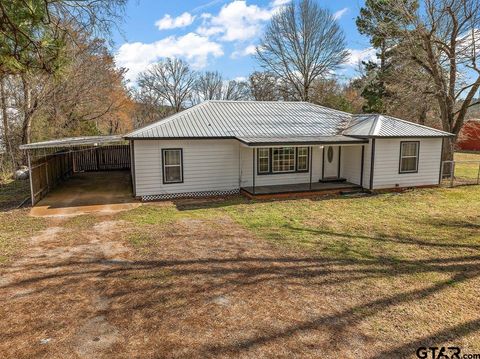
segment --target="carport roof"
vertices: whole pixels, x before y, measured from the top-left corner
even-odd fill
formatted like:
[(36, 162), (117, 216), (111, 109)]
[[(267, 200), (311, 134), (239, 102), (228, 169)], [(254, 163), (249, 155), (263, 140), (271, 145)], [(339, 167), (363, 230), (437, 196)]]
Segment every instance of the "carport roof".
[(102, 144), (106, 144), (126, 141), (121, 136), (117, 135), (111, 135), (109, 136), (92, 136), (74, 137), (64, 138), (46, 141), (27, 144), (21, 145), (19, 148), (22, 150), (42, 149), (53, 148), (63, 148), (67, 147), (88, 146), (96, 146)]

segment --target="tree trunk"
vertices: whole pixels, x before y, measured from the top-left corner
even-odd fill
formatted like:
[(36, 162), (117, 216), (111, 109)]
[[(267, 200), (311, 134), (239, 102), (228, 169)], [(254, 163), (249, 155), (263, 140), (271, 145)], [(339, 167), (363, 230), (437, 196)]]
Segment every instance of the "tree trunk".
[(23, 111), (24, 117), (22, 129), (22, 144), (26, 144), (31, 142), (31, 122), (32, 118), (31, 103), (31, 90), (28, 83), (26, 78), (23, 74), (21, 77), (23, 88)]
[(454, 148), (457, 138), (458, 137), (450, 137), (445, 139), (443, 142), (442, 157), (442, 161), (450, 161), (454, 159)]
[(3, 131), (4, 143), (6, 147), (7, 156), (10, 156), (12, 163), (13, 168), (17, 167), (14, 155), (12, 148), (9, 130), (8, 112), (7, 107), (7, 99), (4, 86), (4, 79), (2, 76), (0, 79), (0, 95), (1, 109), (3, 124)]

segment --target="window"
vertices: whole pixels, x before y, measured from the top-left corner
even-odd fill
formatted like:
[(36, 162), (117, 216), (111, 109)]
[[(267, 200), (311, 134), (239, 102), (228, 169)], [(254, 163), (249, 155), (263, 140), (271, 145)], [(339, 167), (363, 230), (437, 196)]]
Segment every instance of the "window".
[(412, 140), (408, 142), (401, 142), (400, 147), (400, 164), (399, 173), (413, 173), (418, 171), (419, 146), (420, 143), (417, 141), (413, 142)]
[(329, 146), (327, 150), (327, 158), (329, 163), (332, 163), (333, 159), (334, 153), (333, 147)]
[(163, 184), (175, 183), (179, 183), (183, 182), (183, 156), (182, 149), (162, 149), (163, 167)]
[(310, 151), (308, 147), (276, 147), (272, 148), (261, 148), (257, 149), (257, 174), (261, 175), (264, 174), (275, 174), (301, 172), (308, 172), (309, 170)]
[(273, 165), (272, 172), (274, 173), (295, 172), (295, 147), (282, 147), (280, 148), (273, 148)]
[(258, 173), (261, 174), (269, 173), (270, 171), (270, 149), (268, 148), (259, 148), (258, 151)]
[(301, 147), (297, 148), (297, 171), (301, 171), (300, 172), (309, 170), (309, 148), (307, 147)]

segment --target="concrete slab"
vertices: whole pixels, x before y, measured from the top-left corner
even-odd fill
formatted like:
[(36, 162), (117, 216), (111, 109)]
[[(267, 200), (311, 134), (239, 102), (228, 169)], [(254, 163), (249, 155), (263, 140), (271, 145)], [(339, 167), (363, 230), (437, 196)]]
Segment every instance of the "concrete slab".
[(72, 216), (95, 213), (102, 214), (110, 214), (138, 207), (142, 204), (132, 196), (130, 174), (128, 171), (110, 171), (106, 172), (86, 172), (76, 174), (57, 188), (51, 192), (35, 206), (30, 210), (30, 215), (41, 217)]

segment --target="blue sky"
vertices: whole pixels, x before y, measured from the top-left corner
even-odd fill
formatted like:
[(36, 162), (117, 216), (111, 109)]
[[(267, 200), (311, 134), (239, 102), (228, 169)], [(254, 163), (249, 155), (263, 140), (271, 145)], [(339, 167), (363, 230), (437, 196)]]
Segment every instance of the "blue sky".
[[(121, 27), (122, 33), (114, 33), (116, 61), (118, 66), (128, 68), (127, 78), (133, 82), (138, 73), (160, 59), (169, 56), (182, 58), (188, 61), (195, 70), (218, 70), (228, 79), (237, 79), (247, 77), (249, 73), (260, 68), (251, 55), (264, 27), (274, 13), (289, 0), (197, 0), (193, 1), (169, 0), (130, 0), (126, 11), (127, 17)], [(355, 25), (355, 19), (364, 1), (331, 0), (317, 0), (322, 7), (327, 8), (335, 15), (346, 35), (347, 47), (351, 53), (351, 58), (337, 74), (343, 79), (354, 76), (356, 64), (363, 59), (373, 58), (374, 54), (367, 39), (359, 34)]]

